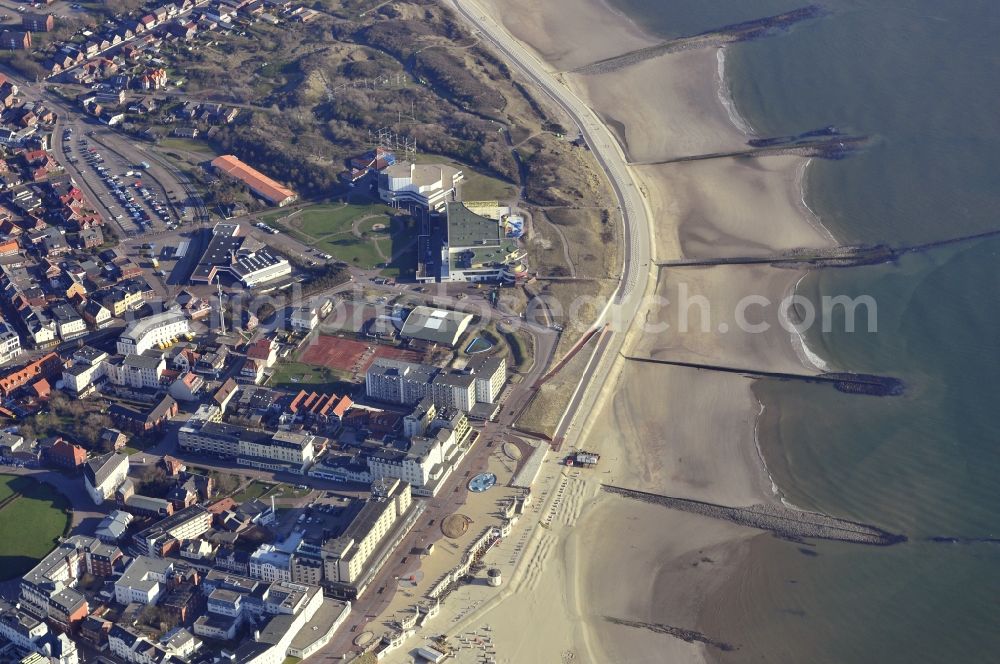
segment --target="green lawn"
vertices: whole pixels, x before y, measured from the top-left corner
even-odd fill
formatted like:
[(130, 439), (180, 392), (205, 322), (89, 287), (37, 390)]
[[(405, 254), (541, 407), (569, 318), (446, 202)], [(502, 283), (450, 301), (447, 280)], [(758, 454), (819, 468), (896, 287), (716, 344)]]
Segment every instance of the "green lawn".
[(57, 539), (68, 531), (70, 523), (70, 507), (67, 499), (50, 486), (29, 478), (11, 475), (0, 475), (0, 581), (21, 576), (54, 548)]
[(255, 499), (260, 498), (269, 492), (275, 485), (255, 480), (249, 484), (232, 496), (233, 500), (240, 503)]
[(344, 387), (343, 383), (349, 381), (350, 376), (333, 370), (327, 367), (315, 366), (298, 362), (280, 362), (269, 384), (272, 387), (280, 387), (291, 390), (307, 389), (319, 391), (330, 391), (334, 392)]
[[(349, 234), (334, 237), (315, 242), (313, 246), (321, 252), (331, 255), (334, 260), (346, 262), (353, 266), (370, 269), (384, 261), (376, 249), (374, 244), (376, 240), (362, 239)], [(388, 258), (389, 241), (382, 240), (382, 248)]]
[(163, 148), (180, 150), (208, 156), (218, 154), (208, 144), (200, 140), (176, 137), (163, 138), (159, 142), (159, 146)]
[(383, 205), (333, 204), (322, 204), (305, 208), (287, 222), (303, 232), (316, 238), (331, 234), (350, 233), (355, 220), (368, 215), (378, 214), (384, 216), (392, 212), (390, 207)]

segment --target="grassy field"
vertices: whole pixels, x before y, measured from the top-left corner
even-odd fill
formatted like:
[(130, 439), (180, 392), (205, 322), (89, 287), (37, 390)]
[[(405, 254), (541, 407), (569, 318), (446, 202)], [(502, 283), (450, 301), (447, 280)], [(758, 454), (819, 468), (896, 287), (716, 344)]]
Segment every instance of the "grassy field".
[(274, 488), (274, 484), (254, 480), (232, 496), (233, 500), (240, 503), (255, 499), (260, 498), (266, 494)]
[(66, 498), (49, 486), (29, 478), (11, 475), (0, 475), (0, 581), (21, 576), (54, 548), (57, 538), (65, 534), (70, 524), (69, 504)]
[(216, 151), (209, 145), (205, 142), (194, 139), (176, 137), (162, 138), (158, 144), (161, 148), (180, 150), (212, 157), (217, 155)]
[(343, 391), (344, 383), (350, 380), (350, 376), (326, 367), (311, 365), (299, 362), (280, 362), (269, 384), (272, 387), (278, 387), (291, 390), (307, 389), (319, 391)]
[[(274, 224), (300, 241), (333, 258), (364, 269), (374, 269), (381, 265), (386, 265), (382, 270), (385, 275), (396, 277), (414, 272), (416, 265), (415, 245), (416, 227), (404, 216), (392, 216), (393, 209), (381, 204), (354, 204), (330, 203), (309, 206), (297, 212), (277, 211), (262, 215), (260, 219), (266, 223)], [(383, 226), (377, 230), (372, 228), (376, 225)], [(358, 234), (353, 232), (356, 222)]]
[(306, 208), (287, 221), (303, 232), (316, 238), (331, 234), (351, 233), (354, 221), (373, 214), (381, 216), (380, 223), (388, 223), (385, 218), (393, 211), (386, 205), (330, 204), (324, 204)]

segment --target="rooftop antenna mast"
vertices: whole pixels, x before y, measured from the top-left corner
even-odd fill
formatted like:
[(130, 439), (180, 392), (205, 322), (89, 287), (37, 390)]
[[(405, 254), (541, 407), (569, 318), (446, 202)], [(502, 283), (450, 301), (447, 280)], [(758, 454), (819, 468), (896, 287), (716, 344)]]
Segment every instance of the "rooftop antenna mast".
[(222, 298), (221, 281), (221, 275), (217, 275), (218, 298), (219, 300), (220, 324), (223, 336), (226, 334), (224, 306)]

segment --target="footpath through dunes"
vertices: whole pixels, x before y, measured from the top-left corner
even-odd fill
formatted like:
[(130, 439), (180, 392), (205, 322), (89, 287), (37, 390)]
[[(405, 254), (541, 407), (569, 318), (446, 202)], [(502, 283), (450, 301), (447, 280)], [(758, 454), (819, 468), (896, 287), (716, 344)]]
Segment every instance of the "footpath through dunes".
[(686, 37), (679, 38), (604, 59), (570, 70), (573, 73), (589, 75), (609, 73), (649, 59), (663, 55), (692, 49), (721, 47), (727, 44), (751, 40), (774, 34), (788, 29), (797, 23), (823, 16), (827, 12), (822, 6), (813, 4), (779, 14), (734, 24)]
[(820, 513), (794, 510), (777, 504), (763, 504), (740, 507), (731, 507), (700, 501), (673, 497), (603, 484), (602, 489), (606, 492), (668, 508), (727, 521), (735, 524), (767, 531), (779, 537), (794, 541), (801, 541), (806, 538), (830, 540), (879, 546), (887, 546), (907, 541), (906, 535), (891, 533), (875, 526), (833, 517)]

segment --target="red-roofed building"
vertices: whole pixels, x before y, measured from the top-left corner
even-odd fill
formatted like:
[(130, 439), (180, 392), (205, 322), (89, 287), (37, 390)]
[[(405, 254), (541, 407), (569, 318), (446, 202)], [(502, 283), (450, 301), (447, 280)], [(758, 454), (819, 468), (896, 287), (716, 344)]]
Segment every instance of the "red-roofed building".
[(318, 421), (324, 423), (341, 422), (347, 413), (353, 405), (353, 401), (347, 396), (339, 396), (335, 394), (308, 392), (301, 390), (288, 406), (288, 410), (297, 419)]
[(60, 438), (49, 449), (47, 453), (47, 458), (50, 463), (59, 467), (72, 468), (76, 468), (82, 466), (86, 461), (86, 450), (79, 446), (68, 442)]
[(264, 367), (269, 368), (275, 363), (277, 356), (278, 346), (273, 340), (266, 338), (262, 338), (251, 344), (247, 351), (247, 357), (256, 361), (263, 363)]

